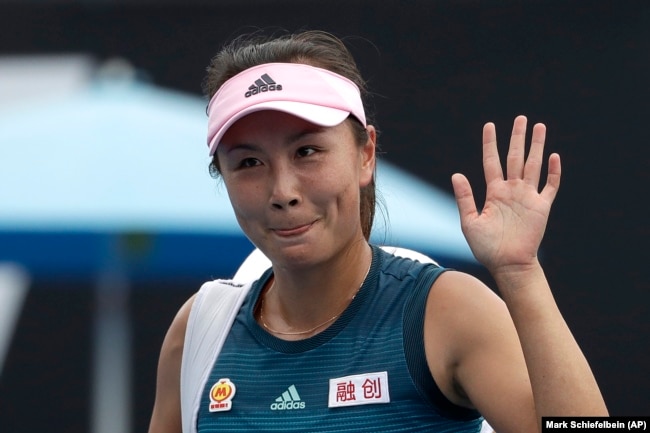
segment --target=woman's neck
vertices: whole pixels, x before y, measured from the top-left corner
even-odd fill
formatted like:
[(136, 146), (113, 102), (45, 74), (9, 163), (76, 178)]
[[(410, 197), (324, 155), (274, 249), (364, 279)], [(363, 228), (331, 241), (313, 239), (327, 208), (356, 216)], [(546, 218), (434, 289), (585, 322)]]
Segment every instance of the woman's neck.
[(272, 334), (285, 339), (303, 339), (323, 331), (343, 313), (361, 287), (368, 273), (372, 260), (372, 249), (365, 243), (360, 248), (340, 254), (333, 260), (298, 271), (274, 268), (274, 275), (261, 293), (257, 311), (257, 321)]

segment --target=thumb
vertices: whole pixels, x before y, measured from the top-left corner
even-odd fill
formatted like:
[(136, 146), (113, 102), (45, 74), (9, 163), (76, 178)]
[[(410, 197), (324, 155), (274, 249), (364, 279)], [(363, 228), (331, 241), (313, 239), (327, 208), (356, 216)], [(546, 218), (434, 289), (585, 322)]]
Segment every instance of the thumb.
[(451, 178), (452, 185), (461, 221), (461, 225), (470, 218), (477, 215), (477, 209), (471, 186), (467, 178), (462, 174), (454, 173)]

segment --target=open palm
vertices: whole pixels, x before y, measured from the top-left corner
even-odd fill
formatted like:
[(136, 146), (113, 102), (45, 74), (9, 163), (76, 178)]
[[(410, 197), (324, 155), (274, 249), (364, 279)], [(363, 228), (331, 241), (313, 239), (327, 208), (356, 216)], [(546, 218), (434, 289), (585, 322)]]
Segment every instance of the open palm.
[(536, 261), (538, 249), (544, 234), (551, 206), (559, 188), (561, 172), (560, 155), (552, 154), (549, 158), (548, 171), (546, 184), (539, 193), (540, 172), (542, 168), (546, 127), (542, 124), (536, 124), (533, 129), (531, 144), (527, 158), (525, 141), (527, 120), (525, 116), (518, 116), (514, 122), (507, 158), (507, 172), (504, 176), (498, 153), (495, 126), (491, 122), (485, 125), (483, 131), (483, 164), (487, 189), (485, 203), (481, 211), (478, 211), (470, 184), (463, 174), (453, 174), (452, 182), (459, 210), (462, 230), (476, 258), (492, 272), (511, 266), (527, 265)]

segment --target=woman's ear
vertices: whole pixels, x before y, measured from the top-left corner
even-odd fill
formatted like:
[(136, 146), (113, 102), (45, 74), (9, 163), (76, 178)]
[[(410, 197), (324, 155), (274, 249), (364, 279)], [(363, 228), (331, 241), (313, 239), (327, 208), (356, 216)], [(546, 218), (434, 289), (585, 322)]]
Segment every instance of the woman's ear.
[(369, 124), (366, 128), (368, 137), (367, 141), (360, 149), (361, 162), (360, 187), (364, 187), (368, 185), (374, 177), (376, 161), (375, 154), (376, 156), (376, 143), (377, 135), (375, 127)]

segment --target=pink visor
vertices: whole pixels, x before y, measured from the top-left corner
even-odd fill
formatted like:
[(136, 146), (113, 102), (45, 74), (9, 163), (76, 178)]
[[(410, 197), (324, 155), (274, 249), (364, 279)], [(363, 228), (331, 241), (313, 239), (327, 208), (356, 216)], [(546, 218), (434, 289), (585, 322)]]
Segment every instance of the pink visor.
[(321, 126), (336, 126), (352, 114), (366, 127), (366, 120), (359, 89), (352, 81), (340, 75), (324, 69), (297, 63), (269, 63), (249, 68), (226, 81), (212, 98), (208, 107), (208, 134), (207, 143), (212, 157), (225, 132), (239, 119), (253, 112), (264, 110), (273, 110), (285, 112)]

